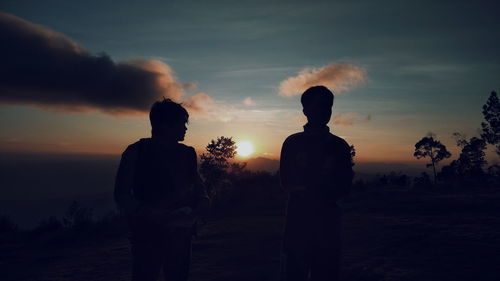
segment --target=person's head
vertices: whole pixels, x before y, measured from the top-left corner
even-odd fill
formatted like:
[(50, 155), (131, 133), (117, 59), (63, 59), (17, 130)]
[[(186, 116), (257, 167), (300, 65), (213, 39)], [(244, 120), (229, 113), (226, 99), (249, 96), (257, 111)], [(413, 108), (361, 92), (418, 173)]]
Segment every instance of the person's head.
[(181, 105), (169, 99), (164, 99), (164, 100), (155, 102), (151, 108), (149, 116), (152, 129), (152, 133), (153, 137), (158, 137), (176, 141), (180, 141), (184, 140), (185, 133), (187, 129), (186, 124), (188, 122), (189, 114)]
[(308, 118), (308, 123), (314, 125), (326, 125), (330, 120), (332, 112), (332, 108), (334, 100), (334, 95), (330, 90), (323, 86), (313, 86), (308, 89), (302, 94), (301, 99), (301, 103), (303, 107), (303, 114)]

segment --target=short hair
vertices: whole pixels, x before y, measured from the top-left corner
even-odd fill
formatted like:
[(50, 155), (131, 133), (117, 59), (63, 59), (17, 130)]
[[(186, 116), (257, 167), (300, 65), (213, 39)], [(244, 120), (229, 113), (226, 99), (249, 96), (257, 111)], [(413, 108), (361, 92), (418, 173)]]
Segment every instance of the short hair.
[(314, 86), (309, 88), (302, 94), (301, 99), (301, 103), (303, 107), (303, 108), (307, 108), (311, 103), (313, 100), (320, 99), (321, 104), (323, 104), (326, 106), (332, 107), (333, 105), (334, 99), (334, 95), (329, 89), (324, 86)]
[(149, 117), (152, 129), (154, 130), (160, 126), (160, 124), (179, 122), (188, 122), (189, 115), (185, 108), (180, 104), (175, 102), (170, 99), (163, 99), (165, 100), (155, 102), (152, 106), (150, 112)]

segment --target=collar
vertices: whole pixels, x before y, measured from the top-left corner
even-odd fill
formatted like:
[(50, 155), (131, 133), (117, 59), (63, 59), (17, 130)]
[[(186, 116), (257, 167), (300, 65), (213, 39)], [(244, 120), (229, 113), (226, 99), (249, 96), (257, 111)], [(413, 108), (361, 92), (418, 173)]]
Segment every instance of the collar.
[(329, 133), (330, 131), (329, 127), (325, 125), (319, 126), (313, 126), (308, 123), (307, 124), (303, 126), (304, 130), (305, 133), (316, 134), (322, 134)]

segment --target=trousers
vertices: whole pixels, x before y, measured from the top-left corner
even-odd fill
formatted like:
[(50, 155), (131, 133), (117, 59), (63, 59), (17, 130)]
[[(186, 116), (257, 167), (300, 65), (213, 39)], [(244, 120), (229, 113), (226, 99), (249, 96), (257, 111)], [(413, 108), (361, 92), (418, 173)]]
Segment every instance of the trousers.
[(339, 280), (341, 252), (341, 210), (335, 205), (324, 205), (320, 204), (315, 200), (304, 200), (304, 198), (290, 198), (288, 204), (281, 259), (281, 281), (332, 281)]
[(170, 281), (188, 281), (191, 255), (192, 228), (159, 227), (143, 222), (135, 222), (131, 225), (131, 235), (130, 239), (132, 252), (133, 264), (132, 281), (156, 281), (159, 277), (162, 270), (164, 279)]

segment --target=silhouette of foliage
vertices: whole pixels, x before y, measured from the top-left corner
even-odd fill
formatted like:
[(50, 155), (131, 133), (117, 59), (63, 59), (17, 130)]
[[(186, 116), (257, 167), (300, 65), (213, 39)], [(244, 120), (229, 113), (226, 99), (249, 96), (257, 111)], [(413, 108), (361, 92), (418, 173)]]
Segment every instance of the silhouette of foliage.
[(498, 187), (500, 182), (500, 165), (496, 164), (489, 166), (487, 170), (490, 179), (492, 179), (494, 185)]
[(229, 174), (233, 175), (234, 176), (238, 176), (242, 174), (245, 169), (247, 165), (247, 163), (240, 163), (232, 162), (234, 163), (230, 163), (228, 169)]
[(241, 168), (230, 164), (229, 159), (233, 158), (236, 154), (236, 146), (231, 137), (226, 137), (222, 136), (212, 141), (206, 146), (206, 153), (201, 154), (200, 172), (204, 179), (208, 190), (211, 196), (215, 198), (217, 193), (221, 191), (222, 187), (228, 184), (223, 181), (227, 176), (228, 170), (230, 167), (234, 170), (238, 170)]
[(380, 176), (378, 174), (378, 179), (377, 184), (381, 186), (385, 186), (389, 183), (387, 175), (384, 174)]
[(389, 184), (402, 187), (406, 186), (410, 182), (410, 178), (407, 175), (400, 172), (397, 172), (391, 171), (388, 176), (388, 180)]
[(386, 174), (378, 175), (377, 184), (381, 186), (389, 186), (387, 185), (394, 186), (398, 186), (403, 187), (408, 185), (410, 181), (410, 179), (407, 175), (400, 172), (391, 171), (389, 174)]
[(500, 103), (496, 92), (492, 91), (485, 105), (483, 105), (483, 111), (482, 111), (484, 118), (487, 121), (481, 123), (482, 128), (482, 132), (481, 137), (488, 143), (496, 146), (496, 152), (500, 157)]
[(468, 141), (463, 134), (457, 133), (452, 134), (456, 139), (458, 146), (462, 148), (458, 160), (452, 162), (450, 165), (456, 169), (458, 175), (462, 177), (468, 177), (473, 179), (477, 179), (484, 175), (483, 167), (487, 164), (485, 159), (485, 155), (486, 143), (484, 139), (473, 137)]
[(61, 221), (54, 216), (50, 216), (50, 217), (41, 221), (33, 230), (34, 232), (41, 233), (50, 232), (59, 230), (63, 228), (63, 225)]
[(438, 176), (439, 180), (445, 182), (445, 183), (454, 185), (455, 184), (459, 181), (458, 172), (457, 166), (458, 166), (457, 160), (453, 160), (449, 165), (444, 166), (438, 174)]
[(0, 234), (5, 233), (18, 231), (18, 226), (9, 216), (5, 215), (0, 215)]
[(450, 158), (451, 154), (446, 148), (446, 146), (439, 141), (434, 139), (435, 135), (432, 133), (428, 133), (428, 135), (420, 140), (415, 145), (415, 149), (414, 156), (418, 159), (429, 157), (432, 163), (426, 165), (429, 167), (433, 167), (434, 181), (435, 183), (437, 179), (436, 168), (437, 163), (446, 158)]
[(351, 166), (354, 166), (355, 165), (354, 158), (356, 154), (356, 151), (354, 145), (351, 145), (350, 148), (351, 164)]
[(91, 224), (93, 220), (93, 216), (92, 209), (83, 207), (77, 201), (73, 201), (68, 208), (63, 219), (63, 225), (68, 228), (80, 229), (86, 227)]
[(353, 183), (352, 190), (357, 191), (365, 191), (367, 187), (367, 185), (365, 181), (363, 180), (357, 180)]
[(420, 176), (414, 178), (414, 187), (419, 188), (427, 188), (432, 187), (432, 183), (430, 177), (426, 172), (422, 172)]

